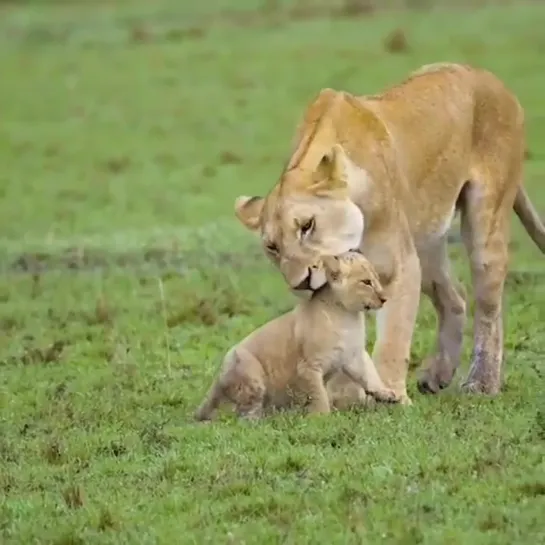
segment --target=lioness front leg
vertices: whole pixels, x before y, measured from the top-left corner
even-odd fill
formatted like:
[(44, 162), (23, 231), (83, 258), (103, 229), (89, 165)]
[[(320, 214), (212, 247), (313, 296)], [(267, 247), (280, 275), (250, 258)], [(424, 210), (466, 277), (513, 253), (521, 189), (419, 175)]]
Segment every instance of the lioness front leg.
[(435, 354), (431, 355), (424, 361), (419, 373), (418, 388), (421, 393), (436, 393), (450, 384), (460, 363), (464, 328), (466, 321), (466, 306), (462, 288), (452, 276), (448, 255), (447, 240), (446, 236), (426, 248), (419, 249), (419, 254), (422, 272), (422, 290), (430, 299), (436, 311), (438, 320), (438, 328)]
[(344, 373), (352, 380), (360, 385), (369, 396), (373, 397), (376, 401), (385, 402), (393, 402), (400, 401), (397, 396), (394, 390), (386, 387), (379, 375), (372, 360), (366, 350), (363, 355), (355, 361), (346, 362), (343, 366)]
[(401, 403), (408, 405), (412, 403), (406, 391), (406, 383), (411, 343), (416, 321), (419, 306), (421, 283), (421, 273), (419, 259), (414, 250), (408, 254), (399, 268), (395, 279), (389, 287), (390, 295), (388, 300), (385, 304), (377, 313), (376, 339), (372, 355), (372, 359), (376, 366), (377, 370), (385, 385), (394, 390)]
[(322, 368), (317, 365), (312, 365), (305, 362), (298, 365), (298, 372), (297, 380), (300, 391), (307, 396), (309, 403), (307, 410), (309, 414), (329, 413), (330, 409), (329, 398), (324, 384)]

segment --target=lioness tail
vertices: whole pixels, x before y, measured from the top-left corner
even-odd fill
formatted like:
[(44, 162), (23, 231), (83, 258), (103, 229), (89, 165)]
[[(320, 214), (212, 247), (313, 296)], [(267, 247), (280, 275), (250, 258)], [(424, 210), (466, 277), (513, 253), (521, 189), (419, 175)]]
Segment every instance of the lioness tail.
[(519, 186), (514, 205), (514, 210), (529, 235), (542, 252), (545, 253), (545, 228), (538, 214), (528, 196), (523, 186)]

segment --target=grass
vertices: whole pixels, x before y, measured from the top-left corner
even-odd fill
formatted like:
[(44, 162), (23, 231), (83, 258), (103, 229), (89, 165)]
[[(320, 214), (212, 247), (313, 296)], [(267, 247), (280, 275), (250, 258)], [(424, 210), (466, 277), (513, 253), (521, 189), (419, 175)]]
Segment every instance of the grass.
[[(520, 545), (545, 541), (545, 367), (543, 259), (515, 219), (511, 271), (506, 292), (505, 389), (495, 400), (461, 396), (454, 386), (435, 398), (418, 395), (411, 375), (412, 409), (383, 407), (364, 413), (338, 413), (314, 421), (292, 413), (247, 426), (226, 415), (213, 425), (194, 425), (190, 416), (210, 384), (224, 351), (256, 326), (294, 305), (293, 299), (252, 238), (236, 222), (231, 208), (237, 194), (265, 192), (274, 182), (287, 155), (294, 126), (306, 103), (324, 85), (368, 94), (397, 81), (420, 64), (443, 60), (464, 61), (492, 69), (514, 89), (527, 109), (529, 148), (525, 182), (536, 205), (544, 209), (545, 134), (543, 6), (529, 4), (436, 11), (386, 10), (352, 14), (317, 3), (270, 2), (267, 13), (256, 0), (200, 2), (194, 5), (165, 0), (149, 3), (128, 1), (94, 3), (41, 1), (0, 5), (0, 111), (0, 542), (7, 544), (151, 544), (192, 543), (271, 544), (340, 543)], [(423, 300), (413, 347), (413, 368), (433, 348), (435, 325), (429, 303)], [(451, 246), (459, 276), (468, 284), (467, 264), (459, 245)], [(471, 344), (469, 323), (465, 342), (465, 373)]]

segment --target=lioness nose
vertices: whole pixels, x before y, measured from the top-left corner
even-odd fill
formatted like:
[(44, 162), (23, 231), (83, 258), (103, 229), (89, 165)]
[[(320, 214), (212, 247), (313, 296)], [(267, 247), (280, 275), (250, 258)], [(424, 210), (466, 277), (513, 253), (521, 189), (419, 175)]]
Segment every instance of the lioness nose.
[(382, 304), (383, 304), (388, 300), (383, 296), (379, 296), (379, 298)]
[(309, 270), (309, 272), (305, 278), (297, 285), (292, 288), (293, 289), (298, 291), (299, 290), (312, 290), (310, 282), (311, 276)]

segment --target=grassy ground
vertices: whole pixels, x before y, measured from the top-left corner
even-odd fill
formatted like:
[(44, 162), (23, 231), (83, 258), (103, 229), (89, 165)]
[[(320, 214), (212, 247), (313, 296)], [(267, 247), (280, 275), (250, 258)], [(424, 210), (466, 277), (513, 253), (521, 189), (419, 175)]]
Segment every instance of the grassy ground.
[[(336, 10), (330, 19), (311, 2), (283, 2), (284, 10), (257, 11), (258, 0), (241, 0), (238, 12), (226, 1), (137, 3), (129, 1), (113, 3), (35, 2), (26, 7), (0, 5), (0, 543), (12, 544), (329, 543), (520, 545), (545, 541), (545, 367), (543, 259), (515, 220), (512, 267), (506, 296), (506, 388), (496, 400), (460, 396), (454, 387), (436, 398), (421, 397), (410, 384), (415, 405), (409, 409), (382, 407), (374, 412), (337, 414), (311, 421), (296, 414), (276, 417), (255, 426), (242, 425), (227, 415), (214, 425), (198, 426), (189, 419), (215, 373), (222, 353), (239, 338), (294, 303), (278, 275), (262, 257), (256, 241), (237, 224), (231, 209), (237, 194), (262, 192), (272, 185), (285, 159), (298, 114), (320, 87), (331, 86), (362, 93), (377, 91), (423, 63), (444, 60), (471, 62), (497, 72), (519, 95), (528, 112), (529, 155), (526, 179), (532, 198), (543, 210), (545, 169), (544, 8), (532, 5), (435, 12), (387, 11), (352, 15)], [(423, 301), (413, 352), (415, 366), (432, 347), (435, 325), (428, 301)], [(462, 279), (469, 279), (462, 252), (456, 244), (451, 249)], [(465, 362), (470, 351), (469, 323)]]

